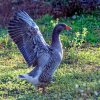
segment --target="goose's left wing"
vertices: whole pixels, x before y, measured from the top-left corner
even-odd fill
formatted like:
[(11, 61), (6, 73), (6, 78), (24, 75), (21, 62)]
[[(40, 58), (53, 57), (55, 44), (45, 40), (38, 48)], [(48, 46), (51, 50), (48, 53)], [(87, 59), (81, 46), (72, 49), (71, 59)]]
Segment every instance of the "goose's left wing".
[(16, 44), (23, 56), (29, 66), (30, 66), (36, 62), (37, 60), (37, 56), (40, 52), (40, 49), (47, 49), (47, 44), (44, 39), (40, 31), (38, 26), (36, 24), (31, 18), (25, 11), (18, 11), (10, 22), (8, 28), (8, 32), (10, 36)]

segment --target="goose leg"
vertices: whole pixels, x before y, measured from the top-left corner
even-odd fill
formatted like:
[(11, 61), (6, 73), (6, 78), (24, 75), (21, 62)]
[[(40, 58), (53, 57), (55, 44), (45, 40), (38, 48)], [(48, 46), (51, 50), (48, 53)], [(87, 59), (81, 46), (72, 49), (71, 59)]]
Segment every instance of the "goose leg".
[(37, 86), (37, 90), (38, 92), (42, 92), (44, 95), (46, 93), (46, 89), (45, 86), (40, 87), (42, 86)]
[(46, 89), (43, 85), (42, 89), (42, 93), (45, 94), (46, 93)]
[(40, 86), (37, 86), (37, 91), (39, 92), (40, 91), (41, 93), (42, 89)]

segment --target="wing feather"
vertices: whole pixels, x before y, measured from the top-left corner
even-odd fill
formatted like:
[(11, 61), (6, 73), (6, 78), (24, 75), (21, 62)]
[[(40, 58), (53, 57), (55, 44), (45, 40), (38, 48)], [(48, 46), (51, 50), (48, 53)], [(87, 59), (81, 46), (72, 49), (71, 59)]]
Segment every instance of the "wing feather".
[(47, 47), (47, 45), (40, 31), (38, 26), (36, 24), (31, 18), (25, 11), (18, 11), (10, 22), (8, 28), (8, 32), (10, 36), (17, 45), (24, 58), (29, 66), (30, 66), (35, 63), (37, 59), (38, 49), (41, 49), (42, 46), (42, 49), (46, 49)]

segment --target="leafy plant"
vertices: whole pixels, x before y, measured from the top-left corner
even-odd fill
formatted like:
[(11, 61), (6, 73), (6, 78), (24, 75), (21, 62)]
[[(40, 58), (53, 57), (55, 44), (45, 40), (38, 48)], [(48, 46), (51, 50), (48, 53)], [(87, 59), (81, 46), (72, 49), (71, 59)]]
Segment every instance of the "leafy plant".
[(83, 28), (83, 29), (82, 33), (78, 32), (75, 33), (75, 36), (73, 40), (72, 41), (72, 45), (74, 48), (77, 47), (81, 47), (82, 45), (82, 43), (86, 42), (86, 38), (87, 32), (88, 34), (87, 28)]
[(67, 62), (69, 63), (73, 63), (74, 64), (75, 62), (75, 65), (78, 61), (78, 48), (80, 48), (82, 46), (83, 42), (86, 42), (86, 38), (87, 32), (88, 32), (86, 28), (83, 28), (83, 29), (82, 33), (76, 32), (74, 37), (70, 42), (70, 46), (72, 47), (68, 49)]

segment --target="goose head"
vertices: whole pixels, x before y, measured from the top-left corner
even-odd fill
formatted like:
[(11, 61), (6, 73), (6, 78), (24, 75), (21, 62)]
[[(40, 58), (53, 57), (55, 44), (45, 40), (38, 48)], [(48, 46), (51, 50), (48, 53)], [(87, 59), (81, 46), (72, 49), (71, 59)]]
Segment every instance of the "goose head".
[(61, 24), (57, 24), (54, 29), (54, 32), (60, 33), (61, 31), (65, 30), (69, 30), (73, 29), (69, 26), (63, 23), (59, 23)]

